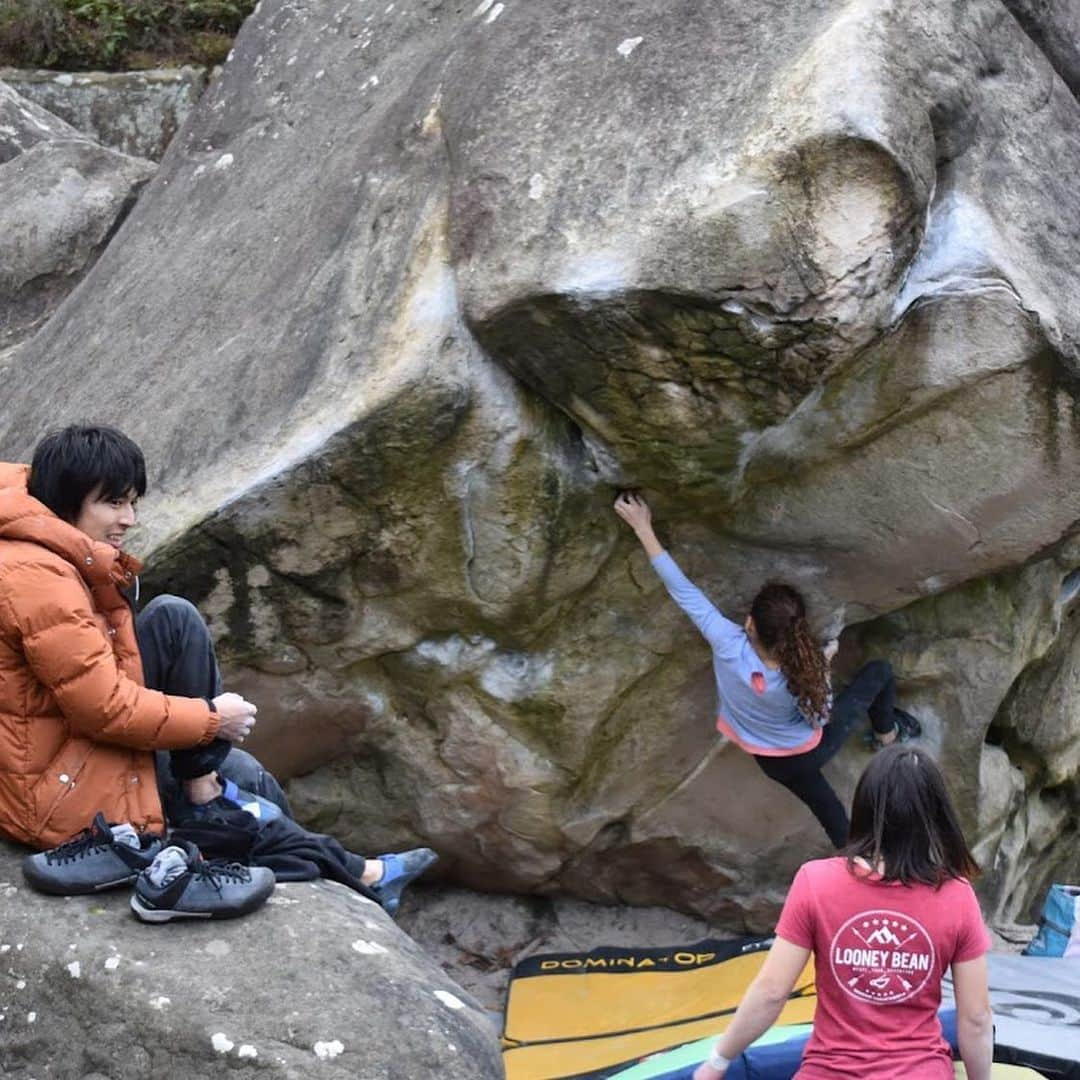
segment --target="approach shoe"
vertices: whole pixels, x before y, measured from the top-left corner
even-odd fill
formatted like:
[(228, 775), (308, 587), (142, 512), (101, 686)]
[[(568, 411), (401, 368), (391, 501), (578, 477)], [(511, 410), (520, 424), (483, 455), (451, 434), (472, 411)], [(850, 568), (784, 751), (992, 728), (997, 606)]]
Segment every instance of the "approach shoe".
[(893, 742), (887, 744), (880, 741), (871, 728), (868, 739), (870, 746), (875, 750), (882, 749), (888, 745), (907, 742), (920, 737), (922, 733), (922, 726), (919, 720), (908, 712), (898, 707), (894, 707), (893, 712), (895, 725), (896, 737)]
[(131, 884), (143, 870), (149, 867), (164, 845), (162, 838), (155, 835), (138, 833), (131, 824), (108, 824), (103, 814), (97, 813), (90, 827), (72, 839), (52, 849), (27, 856), (22, 867), (25, 880), (34, 889), (46, 893), (63, 896), (88, 894)]
[(254, 817), (261, 825), (284, 816), (281, 808), (270, 800), (239, 788), (235, 782), (219, 776), (223, 790), (221, 795), (204, 804), (189, 803), (184, 814), (184, 820), (199, 820), (212, 818), (223, 810), (228, 811), (242, 810)]
[(384, 909), (389, 915), (394, 916), (399, 908), (403, 890), (426, 870), (438, 861), (438, 856), (431, 848), (417, 848), (398, 853), (385, 854), (377, 857), (383, 864), (383, 873), (381, 879), (370, 887)]
[(144, 922), (162, 923), (178, 919), (221, 919), (238, 917), (250, 913), (264, 904), (275, 889), (274, 871), (264, 867), (251, 867), (236, 863), (203, 860), (196, 845), (181, 841), (163, 849), (150, 866), (138, 876), (130, 904), (135, 915)]

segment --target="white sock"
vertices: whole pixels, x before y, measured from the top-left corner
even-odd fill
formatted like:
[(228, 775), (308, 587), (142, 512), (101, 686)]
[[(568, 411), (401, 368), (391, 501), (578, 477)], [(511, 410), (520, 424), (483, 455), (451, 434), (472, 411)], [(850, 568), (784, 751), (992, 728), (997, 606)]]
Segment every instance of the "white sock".
[(182, 848), (171, 846), (162, 850), (156, 857), (146, 873), (155, 886), (162, 887), (188, 871), (188, 864), (186, 852)]
[(141, 850), (141, 840), (137, 832), (131, 824), (126, 823), (111, 825), (111, 830), (113, 841), (137, 850)]

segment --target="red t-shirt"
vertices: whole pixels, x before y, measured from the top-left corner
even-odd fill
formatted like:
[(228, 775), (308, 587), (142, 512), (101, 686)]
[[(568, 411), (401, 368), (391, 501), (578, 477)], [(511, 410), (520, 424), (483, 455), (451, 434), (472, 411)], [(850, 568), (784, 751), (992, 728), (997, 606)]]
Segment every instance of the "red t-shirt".
[(972, 888), (966, 880), (950, 880), (941, 886), (885, 884), (868, 871), (853, 875), (844, 858), (836, 857), (803, 864), (793, 882), (775, 932), (778, 938), (813, 951), (818, 998), (813, 1027), (797, 1076), (799, 1080), (835, 1080), (838, 1076), (866, 1080), (951, 1080), (954, 1074), (949, 1049), (937, 1019), (943, 974), (952, 963), (973, 960), (989, 951), (991, 942)]

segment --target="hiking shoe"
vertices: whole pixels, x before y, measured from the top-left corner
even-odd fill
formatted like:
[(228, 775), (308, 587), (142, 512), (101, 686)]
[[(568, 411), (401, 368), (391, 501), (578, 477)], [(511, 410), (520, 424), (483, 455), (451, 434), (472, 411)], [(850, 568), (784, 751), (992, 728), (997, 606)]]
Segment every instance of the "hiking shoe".
[(882, 749), (886, 746), (909, 741), (920, 737), (922, 733), (922, 726), (918, 719), (908, 712), (895, 706), (893, 712), (895, 724), (896, 737), (892, 742), (887, 744), (880, 741), (871, 728), (869, 735), (869, 743), (874, 750)]
[(205, 862), (194, 844), (182, 841), (163, 849), (150, 866), (138, 876), (130, 904), (135, 915), (144, 922), (161, 923), (177, 919), (217, 919), (232, 918), (248, 914), (264, 904), (274, 890), (276, 878), (270, 869), (220, 861)]
[(219, 812), (241, 810), (247, 812), (261, 824), (283, 817), (283, 812), (279, 806), (266, 798), (241, 789), (232, 781), (219, 776), (223, 791), (221, 795), (204, 804), (188, 803), (184, 810), (183, 821), (211, 819)]
[(90, 827), (72, 839), (52, 849), (27, 856), (22, 867), (25, 880), (34, 889), (48, 894), (64, 896), (88, 894), (131, 884), (152, 862), (163, 847), (163, 840), (158, 836), (138, 833), (129, 823), (108, 825), (103, 814), (97, 813)]
[(401, 894), (406, 887), (426, 870), (438, 861), (438, 856), (431, 848), (418, 848), (399, 853), (385, 854), (377, 857), (383, 864), (383, 874), (379, 881), (369, 887), (389, 915), (394, 916), (400, 905)]

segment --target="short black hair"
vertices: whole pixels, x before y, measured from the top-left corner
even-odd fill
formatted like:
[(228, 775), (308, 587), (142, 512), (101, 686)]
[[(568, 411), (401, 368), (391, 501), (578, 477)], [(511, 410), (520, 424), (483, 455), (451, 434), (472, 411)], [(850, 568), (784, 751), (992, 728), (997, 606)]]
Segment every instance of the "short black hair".
[(28, 486), (29, 494), (41, 502), (61, 518), (69, 522), (76, 520), (86, 497), (100, 487), (103, 499), (120, 498), (132, 491), (139, 497), (146, 491), (145, 459), (137, 444), (118, 430), (107, 426), (71, 425), (47, 435), (38, 443), (33, 455)]
[(949, 879), (974, 878), (980, 870), (967, 845), (940, 769), (924, 749), (897, 745), (880, 750), (859, 778), (853, 801), (849, 841), (845, 851), (851, 870), (857, 857), (874, 866), (881, 864), (882, 880), (907, 885), (918, 883), (939, 886)]

